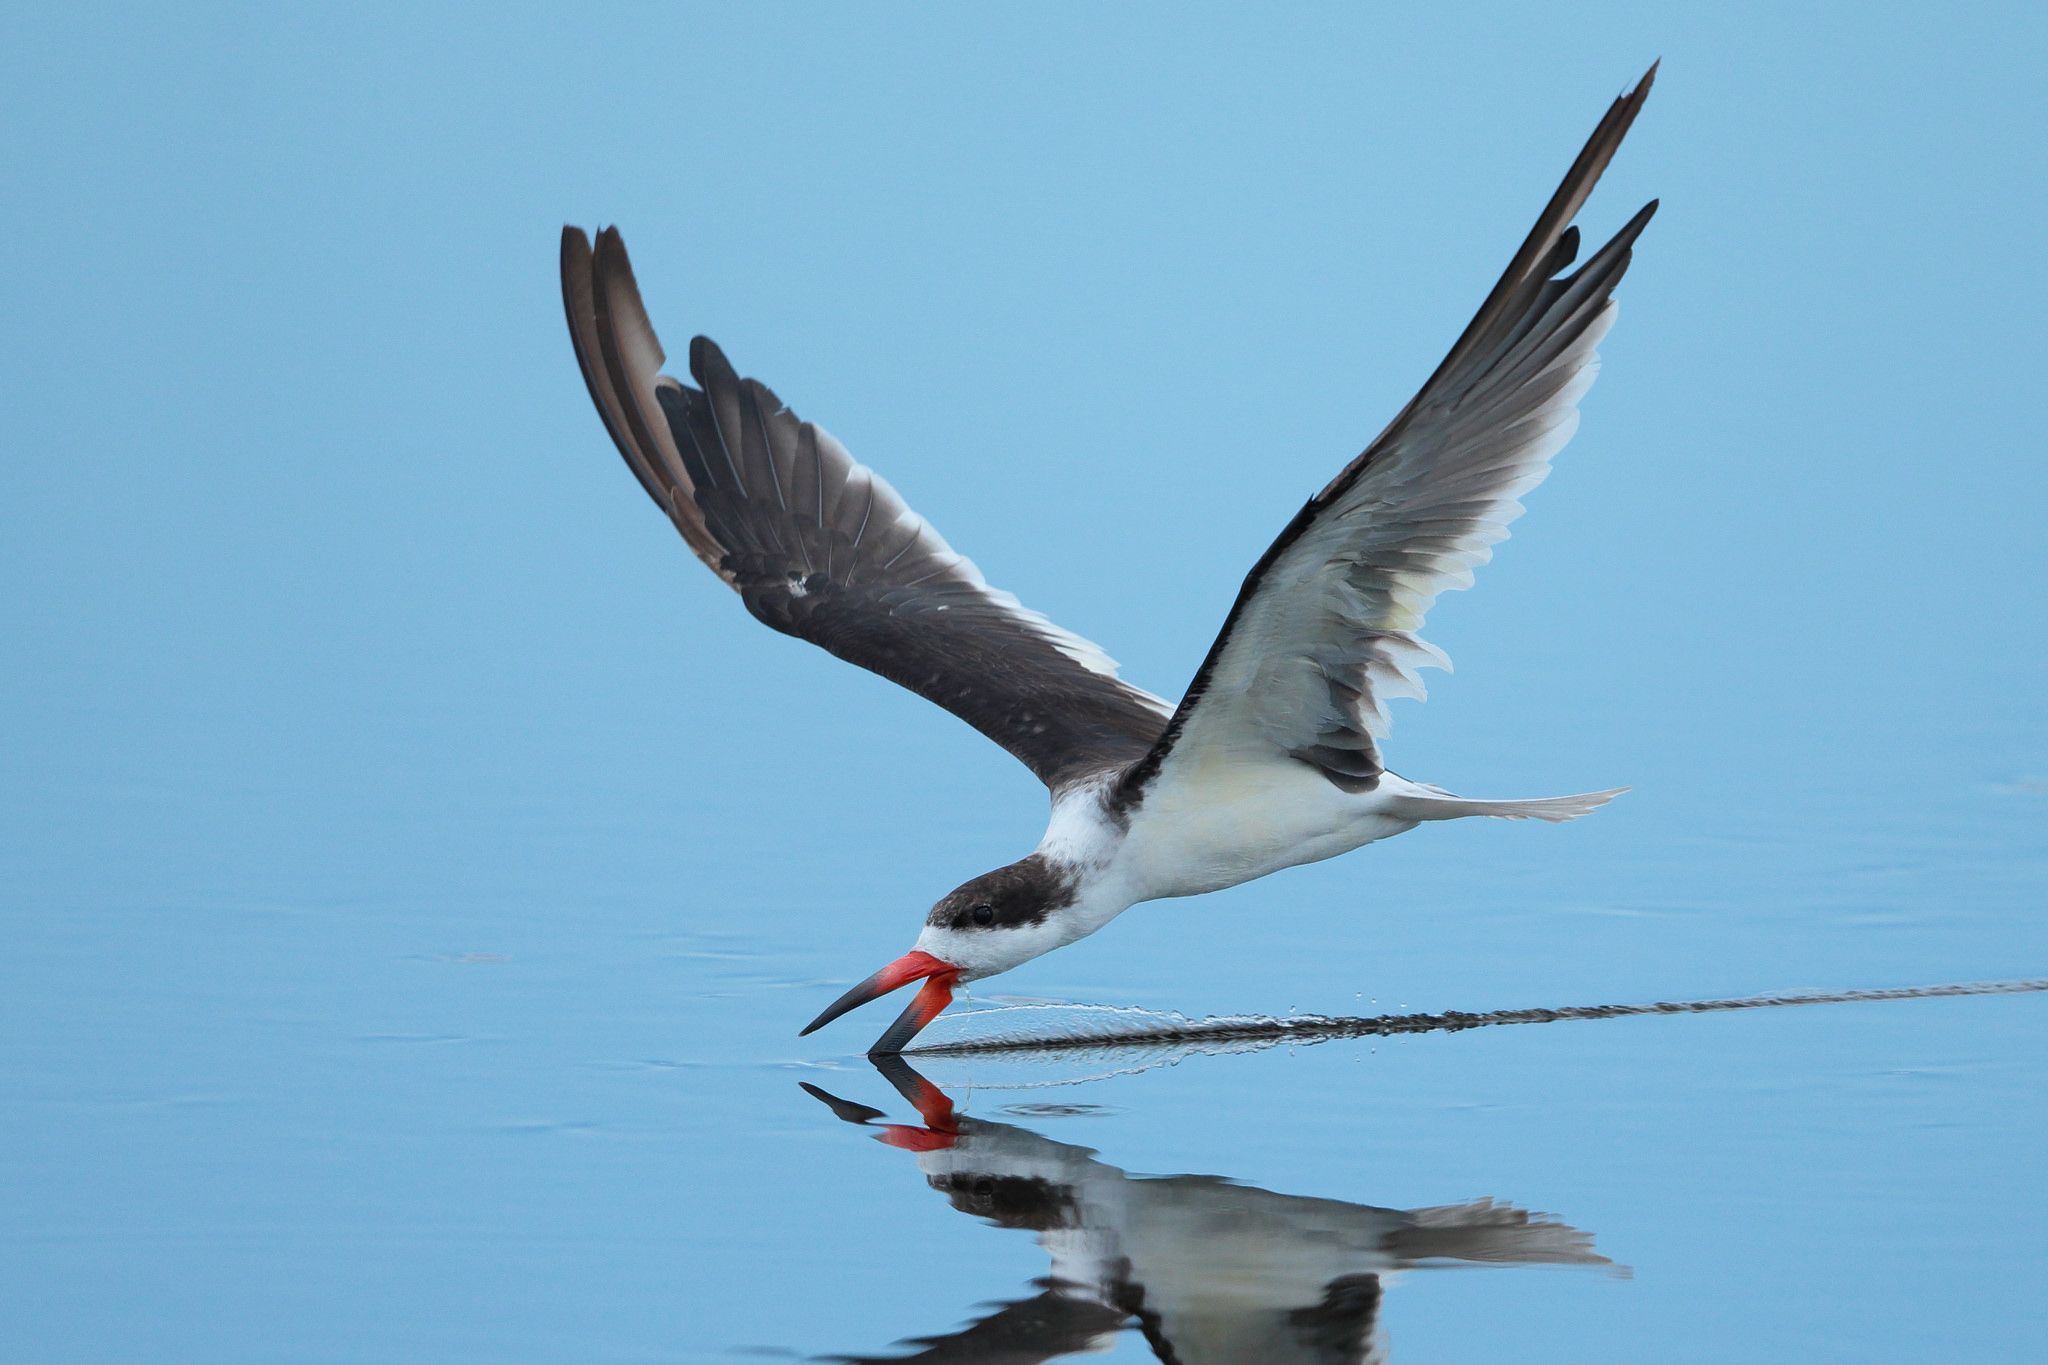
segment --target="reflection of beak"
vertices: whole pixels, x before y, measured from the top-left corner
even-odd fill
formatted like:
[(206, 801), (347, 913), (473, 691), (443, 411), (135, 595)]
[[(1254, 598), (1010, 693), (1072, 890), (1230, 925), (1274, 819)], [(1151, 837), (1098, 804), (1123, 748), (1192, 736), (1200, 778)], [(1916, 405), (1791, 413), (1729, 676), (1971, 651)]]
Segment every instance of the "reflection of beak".
[(923, 1076), (898, 1055), (874, 1057), (872, 1063), (900, 1094), (915, 1107), (929, 1128), (948, 1133), (958, 1133), (958, 1121), (952, 1102), (939, 1087)]
[(869, 1050), (870, 1055), (896, 1053), (951, 1002), (953, 987), (960, 969), (922, 951), (911, 951), (852, 988), (818, 1016), (799, 1036), (806, 1036), (848, 1012), (920, 978), (927, 981), (909, 1007)]
[[(884, 1124), (876, 1139), (895, 1148), (916, 1152), (927, 1152), (952, 1148), (960, 1139), (960, 1123), (949, 1098), (936, 1086), (916, 1072), (896, 1054), (872, 1056), (872, 1063), (918, 1111), (927, 1126), (920, 1128), (896, 1124)], [(864, 1126), (885, 1115), (883, 1111), (838, 1097), (808, 1082), (798, 1082), (806, 1093), (826, 1104), (843, 1121)]]

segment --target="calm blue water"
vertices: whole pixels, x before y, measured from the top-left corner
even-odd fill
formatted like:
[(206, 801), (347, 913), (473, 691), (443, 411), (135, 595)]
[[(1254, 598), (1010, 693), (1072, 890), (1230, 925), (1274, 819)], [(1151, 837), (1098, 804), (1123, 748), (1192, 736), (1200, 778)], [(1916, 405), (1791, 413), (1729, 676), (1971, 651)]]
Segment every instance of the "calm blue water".
[[(1662, 53), (1660, 87), (1585, 220), (1596, 234), (1660, 194), (1579, 436), (1478, 585), (1431, 617), (1459, 671), (1397, 714), (1393, 766), (1476, 797), (1637, 788), (1568, 827), (1461, 821), (1210, 898), (1137, 908), (1099, 936), (987, 985), (998, 994), (1205, 1014), (1491, 1009), (2048, 976), (2048, 558), (2041, 546), (2041, 20), (2014, 6), (1883, 17), (1817, 5), (1664, 16), (1455, 7), (1421, 16), (1161, 10), (963, 16), (944, 9), (307, 13), (109, 7), (21, 17), (0, 57), (9, 258), (0, 361), (0, 1355), (10, 1362), (724, 1361), (829, 1355), (1028, 1360), (1089, 1343), (1146, 1360), (1145, 1320), (1190, 1364), (1383, 1346), (1400, 1362), (2042, 1359), (2048, 996), (1948, 999), (1524, 1026), (1118, 1066), (959, 1058), (918, 1063), (966, 1117), (934, 1125), (860, 1054), (893, 1006), (794, 1036), (844, 986), (900, 953), (933, 898), (1036, 841), (1044, 797), (1021, 767), (927, 704), (758, 627), (686, 557), (610, 450), (580, 388), (552, 291), (560, 223), (621, 222), (672, 352), (700, 328), (875, 466), (999, 584), (1110, 649), (1142, 686), (1178, 689), (1263, 543), (1436, 363), (1608, 99)], [(1125, 1260), (1114, 1302), (1035, 1282)]]
[[(802, 865), (721, 877), (680, 904), (707, 929), (679, 929), (677, 902), (661, 894), (492, 894), (464, 903), (397, 897), (200, 904), (37, 902), (48, 922), (8, 973), (10, 1332), (20, 1360), (719, 1359), (737, 1347), (779, 1354), (879, 1353), (896, 1338), (949, 1333), (986, 1301), (1028, 1299), (1051, 1266), (1031, 1231), (990, 1228), (929, 1187), (913, 1153), (871, 1141), (798, 1088), (802, 1080), (918, 1127), (919, 1114), (857, 1056), (877, 1022), (859, 1017), (802, 1043), (793, 1030), (849, 979), (836, 946), (800, 947), (751, 923), (767, 907), (791, 913)], [(1084, 1085), (1046, 1085), (1097, 1066), (922, 1062), (935, 1078), (1018, 1087), (953, 1091), (972, 1119), (1087, 1149), (1123, 1173), (1226, 1176), (1262, 1190), (1401, 1211), (1493, 1199), (1552, 1215), (1631, 1273), (1510, 1264), (1390, 1276), (1379, 1315), (1400, 1359), (1709, 1359), (1745, 1347), (1773, 1356), (2027, 1359), (2040, 1349), (2039, 1152), (2048, 998), (2018, 996), (1559, 1024), (1213, 1057)], [(1765, 905), (1701, 906), (1759, 890), (1727, 865), (1799, 867), (1784, 850), (1738, 838), (1617, 869), (1569, 847), (1542, 871), (1443, 878), (1450, 840), (1381, 849), (1349, 876), (1393, 875), (1430, 916), (1375, 914), (1336, 871), (1280, 880), (1229, 907), (1157, 906), (1102, 936), (1103, 952), (1058, 954), (1024, 985), (1048, 995), (1239, 1006), (1346, 1008), (1363, 986), (1413, 1006), (1590, 1002), (1662, 991), (1952, 977), (2048, 954), (2023, 889), (1984, 896), (1979, 870), (2036, 866), (2037, 806), (1986, 794), (1992, 840), (1923, 836), (1873, 866), (1851, 853)], [(878, 867), (855, 864), (837, 901), (851, 919), (884, 916)], [(1309, 937), (1333, 913), (1374, 929), (1310, 953)], [(1980, 883), (1967, 911), (1934, 903), (1957, 879)], [(998, 1175), (1039, 1169), (1007, 1149), (990, 1160)], [(1771, 911), (1803, 931), (1769, 935)], [(1191, 921), (1210, 941), (1174, 945)]]

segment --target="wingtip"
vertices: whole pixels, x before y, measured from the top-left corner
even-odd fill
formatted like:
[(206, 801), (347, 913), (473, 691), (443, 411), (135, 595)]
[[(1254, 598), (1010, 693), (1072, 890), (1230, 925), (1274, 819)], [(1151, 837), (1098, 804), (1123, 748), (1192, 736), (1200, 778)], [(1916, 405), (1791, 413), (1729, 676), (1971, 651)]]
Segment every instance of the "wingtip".
[(689, 347), (689, 364), (692, 375), (706, 390), (714, 382), (723, 385), (736, 385), (739, 381), (737, 374), (720, 347), (709, 336), (697, 335), (692, 338)]
[(622, 236), (615, 225), (597, 229), (591, 251), (592, 270), (607, 291), (623, 284), (623, 293), (631, 295), (631, 305), (644, 315), (644, 307), (640, 307), (637, 280)]
[(571, 334), (580, 349), (583, 343), (579, 325), (592, 312), (593, 272), (593, 255), (588, 238), (582, 228), (572, 224), (565, 224), (560, 241), (559, 263), (565, 306), (568, 311)]
[(1661, 64), (1661, 56), (1651, 65), (1630, 93), (1630, 98), (1640, 100), (1646, 97), (1653, 85)]
[(630, 259), (616, 225), (599, 228), (596, 232), (592, 248), (593, 256), (605, 270), (620, 269), (629, 279), (632, 274)]

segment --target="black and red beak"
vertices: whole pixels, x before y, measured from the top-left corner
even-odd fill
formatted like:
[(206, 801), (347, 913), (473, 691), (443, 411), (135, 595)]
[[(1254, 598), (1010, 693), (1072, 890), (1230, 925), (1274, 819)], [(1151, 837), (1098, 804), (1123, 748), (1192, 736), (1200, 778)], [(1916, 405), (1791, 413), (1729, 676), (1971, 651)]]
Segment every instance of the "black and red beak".
[(949, 1005), (960, 969), (922, 951), (913, 951), (885, 967), (844, 994), (799, 1033), (804, 1037), (852, 1010), (918, 979), (926, 982), (908, 1008), (869, 1049), (869, 1056), (894, 1054)]
[[(962, 1138), (960, 1117), (943, 1091), (909, 1066), (899, 1055), (872, 1057), (873, 1065), (917, 1108), (925, 1127), (884, 1123), (876, 1139), (893, 1147), (920, 1153), (953, 1148)], [(803, 1090), (830, 1107), (836, 1118), (864, 1127), (885, 1116), (884, 1111), (840, 1098), (808, 1082), (798, 1082)]]

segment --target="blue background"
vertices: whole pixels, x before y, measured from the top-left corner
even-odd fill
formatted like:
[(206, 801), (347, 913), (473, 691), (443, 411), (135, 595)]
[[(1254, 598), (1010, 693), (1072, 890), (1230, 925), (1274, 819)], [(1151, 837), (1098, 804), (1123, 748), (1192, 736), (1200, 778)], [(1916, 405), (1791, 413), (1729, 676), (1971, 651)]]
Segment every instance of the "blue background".
[[(1393, 766), (1476, 797), (1637, 788), (1568, 827), (1461, 822), (1195, 902), (1158, 904), (996, 983), (1004, 991), (1202, 1012), (1583, 1003), (2048, 974), (2042, 419), (2044, 22), (2029, 6), (1701, 6), (20, 7), (0, 20), (0, 451), (0, 1271), (0, 1339), (17, 1361), (716, 1359), (733, 1347), (865, 1352), (946, 1326), (1045, 1269), (1025, 1236), (981, 1230), (794, 1088), (820, 1065), (877, 1106), (891, 1093), (849, 1059), (882, 1018), (791, 1036), (836, 991), (902, 950), (934, 897), (1036, 842), (1044, 792), (1002, 752), (914, 697), (756, 625), (689, 557), (610, 450), (570, 357), (554, 270), (560, 224), (619, 223), (672, 354), (699, 330), (883, 473), (996, 583), (1109, 649), (1138, 684), (1176, 696), (1271, 534), (1401, 405), (1457, 335), (1610, 98), (1661, 55), (1658, 89), (1581, 222), (1598, 239), (1658, 196), (1578, 437), (1473, 592), (1440, 601), (1427, 632), (1460, 666), (1397, 714)], [(1552, 1271), (1418, 1278), (1389, 1301), (1396, 1350), (1409, 1359), (2029, 1358), (2048, 1347), (2037, 1309), (2046, 1002), (2036, 996), (1578, 1025), (1193, 1062), (1087, 1090), (1116, 1115), (1058, 1131), (1132, 1170), (1220, 1172), (1275, 1189), (1403, 1207), (1492, 1194), (1557, 1212), (1637, 1270), (1632, 1282)]]

